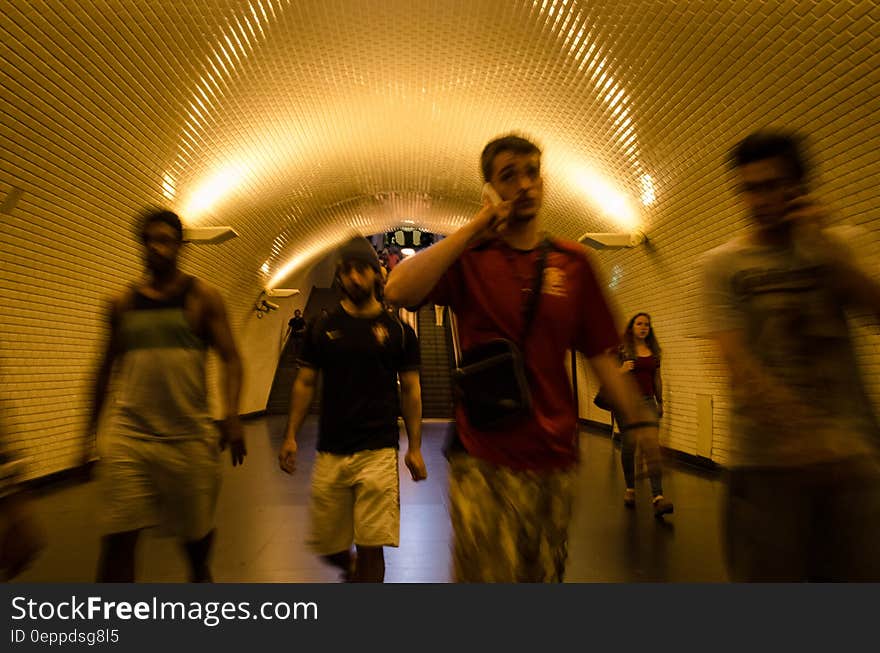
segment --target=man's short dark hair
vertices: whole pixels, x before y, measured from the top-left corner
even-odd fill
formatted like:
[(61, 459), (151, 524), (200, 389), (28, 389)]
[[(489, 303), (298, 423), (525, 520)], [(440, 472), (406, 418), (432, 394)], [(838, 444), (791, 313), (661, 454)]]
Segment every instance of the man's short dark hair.
[(778, 157), (784, 161), (794, 179), (801, 182), (807, 177), (808, 167), (803, 144), (803, 138), (795, 133), (767, 131), (760, 131), (751, 134), (736, 145), (731, 151), (729, 161), (731, 167), (736, 168), (752, 163)]
[(148, 226), (154, 223), (161, 222), (171, 227), (177, 232), (179, 241), (183, 241), (183, 228), (182, 223), (178, 215), (170, 210), (162, 209), (148, 209), (138, 217), (137, 228), (137, 234), (139, 239), (143, 241), (145, 231)]
[(492, 166), (495, 158), (500, 152), (509, 151), (517, 154), (526, 155), (536, 153), (540, 155), (541, 151), (534, 143), (522, 137), (511, 134), (496, 139), (490, 142), (485, 146), (481, 155), (481, 166), (483, 177), (486, 182), (490, 181), (492, 173)]

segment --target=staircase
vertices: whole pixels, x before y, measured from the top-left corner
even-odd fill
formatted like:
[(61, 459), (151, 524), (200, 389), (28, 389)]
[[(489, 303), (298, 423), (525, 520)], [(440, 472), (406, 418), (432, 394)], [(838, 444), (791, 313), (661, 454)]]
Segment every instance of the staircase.
[(448, 312), (444, 318), (444, 326), (436, 326), (434, 306), (429, 304), (420, 308), (418, 313), (419, 336), (421, 352), (421, 370), (422, 410), (424, 418), (451, 418), (453, 414), (450, 375), (452, 361), (448, 336)]
[[(299, 353), (298, 349), (301, 345), (301, 340), (289, 337), (282, 352), (275, 374), (266, 409), (266, 413), (271, 415), (288, 414), (289, 410), (292, 389), (297, 373), (296, 359)], [(321, 309), (332, 310), (340, 302), (335, 289), (312, 287), (303, 316), (308, 324), (321, 316)], [(319, 414), (321, 383), (320, 376), (316, 387), (315, 398), (310, 410), (310, 414)]]
[(297, 373), (296, 359), (298, 355), (302, 339), (289, 337), (280, 358), (275, 374), (266, 409), (266, 413), (270, 415), (288, 414), (292, 389)]

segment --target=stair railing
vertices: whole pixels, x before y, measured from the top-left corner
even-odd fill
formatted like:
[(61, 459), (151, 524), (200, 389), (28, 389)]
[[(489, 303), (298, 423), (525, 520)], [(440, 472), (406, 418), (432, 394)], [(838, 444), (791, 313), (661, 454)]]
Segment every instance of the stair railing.
[(458, 329), (457, 316), (451, 308), (447, 307), (452, 338), (454, 358), (455, 364), (457, 365), (460, 358), (459, 332)]

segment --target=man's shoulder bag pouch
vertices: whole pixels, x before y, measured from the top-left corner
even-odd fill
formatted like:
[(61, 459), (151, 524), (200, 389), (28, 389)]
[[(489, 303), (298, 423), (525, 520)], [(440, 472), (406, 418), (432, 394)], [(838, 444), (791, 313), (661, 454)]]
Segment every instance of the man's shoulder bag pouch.
[[(475, 345), (462, 354), (453, 375), (453, 384), (456, 400), (462, 407), (470, 424), (478, 430), (499, 430), (510, 427), (528, 418), (532, 411), (532, 403), (523, 354), (519, 346), (511, 340), (499, 338)], [(538, 261), (535, 281), (524, 310), (525, 316), (523, 343), (524, 345), (537, 309), (546, 257), (551, 243), (546, 239), (542, 245)]]
[(496, 339), (476, 346), (463, 353), (459, 366), (454, 372), (454, 386), (457, 399), (463, 407), (469, 423), (475, 428), (481, 430), (497, 430), (516, 423), (531, 414), (531, 398), (522, 355), (516, 344), (507, 339)]

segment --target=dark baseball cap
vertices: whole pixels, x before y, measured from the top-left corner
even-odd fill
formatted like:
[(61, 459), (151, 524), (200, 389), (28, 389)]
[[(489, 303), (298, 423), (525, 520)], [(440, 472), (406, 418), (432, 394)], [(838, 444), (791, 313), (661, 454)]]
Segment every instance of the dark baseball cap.
[(354, 237), (340, 246), (337, 252), (337, 257), (338, 265), (350, 261), (357, 261), (365, 264), (371, 267), (378, 273), (381, 269), (381, 265), (376, 251), (367, 239), (363, 237)]

